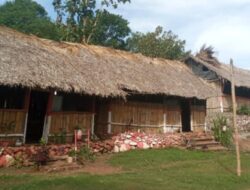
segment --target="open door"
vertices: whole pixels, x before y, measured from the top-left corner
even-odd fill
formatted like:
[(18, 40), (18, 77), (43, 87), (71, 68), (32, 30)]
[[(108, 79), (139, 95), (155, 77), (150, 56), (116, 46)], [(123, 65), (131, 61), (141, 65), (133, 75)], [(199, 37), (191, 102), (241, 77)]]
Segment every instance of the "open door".
[(47, 105), (48, 103), (48, 99), (49, 93), (45, 92), (37, 91), (31, 91), (29, 107), (28, 118), (27, 124), (26, 141), (28, 143), (38, 143), (39, 141), (42, 137), (44, 124), (46, 112)]
[(182, 131), (185, 132), (190, 132), (191, 130), (191, 111), (190, 104), (188, 100), (183, 100), (181, 103), (181, 113), (182, 127)]

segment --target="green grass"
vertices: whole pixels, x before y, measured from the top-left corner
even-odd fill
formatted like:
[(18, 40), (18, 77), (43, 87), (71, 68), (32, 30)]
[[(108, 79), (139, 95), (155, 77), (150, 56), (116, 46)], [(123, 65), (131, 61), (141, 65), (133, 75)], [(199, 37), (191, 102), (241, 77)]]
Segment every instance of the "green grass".
[(122, 172), (118, 174), (106, 175), (92, 175), (84, 173), (72, 175), (51, 174), (47, 175), (30, 174), (22, 175), (13, 174), (7, 175), (0, 171), (0, 189), (26, 190), (33, 189), (40, 190), (38, 189), (47, 190), (51, 189), (56, 190), (64, 190), (68, 189), (73, 190), (117, 190), (136, 190), (140, 189), (147, 190), (175, 190), (179, 189), (192, 190), (238, 190), (250, 190), (250, 154), (246, 153), (242, 154), (242, 163), (243, 175), (239, 179), (235, 174), (235, 166), (236, 166), (234, 153), (220, 153), (188, 151), (172, 149), (166, 150), (158, 150), (134, 151), (112, 155), (114, 156), (107, 162), (114, 166), (118, 166), (123, 168)]

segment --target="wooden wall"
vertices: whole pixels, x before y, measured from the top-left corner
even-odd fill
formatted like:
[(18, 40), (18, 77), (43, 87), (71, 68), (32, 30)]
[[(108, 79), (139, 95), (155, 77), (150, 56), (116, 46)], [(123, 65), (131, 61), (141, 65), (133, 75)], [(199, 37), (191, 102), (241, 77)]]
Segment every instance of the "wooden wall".
[(62, 135), (63, 133), (68, 137), (67, 140), (68, 142), (73, 141), (74, 128), (78, 127), (82, 129), (91, 129), (92, 119), (92, 113), (84, 112), (52, 112), (50, 116), (51, 118), (50, 125), (49, 134), (51, 137), (54, 136)]
[(50, 133), (58, 133), (62, 131), (63, 130), (67, 132), (68, 133), (73, 133), (74, 129), (77, 127), (84, 128), (86, 128), (84, 129), (91, 128), (92, 113), (71, 112), (73, 113), (61, 112), (55, 112), (51, 114), (51, 116)]
[[(97, 120), (95, 129), (95, 133), (100, 135), (108, 133), (108, 126), (111, 126), (111, 134), (117, 134), (129, 130), (136, 131), (140, 130), (141, 131), (153, 133), (170, 132), (181, 132), (182, 128), (181, 117), (181, 108), (179, 105), (173, 106), (167, 106), (163, 104), (155, 103), (150, 103), (130, 101), (129, 102), (117, 101), (110, 101), (112, 102), (100, 106), (100, 108), (97, 112)], [(191, 118), (194, 131), (199, 131), (204, 130), (206, 113), (206, 109), (205, 105), (203, 106), (191, 106)], [(111, 113), (111, 118), (109, 118), (109, 112)], [(165, 124), (164, 121), (164, 114), (165, 116)]]
[(8, 132), (8, 134), (23, 134), (24, 132), (24, 128), (25, 122), (26, 112), (22, 110), (12, 110), (0, 109), (0, 134), (5, 134), (4, 129), (4, 125), (10, 125), (8, 124), (13, 123), (15, 127), (13, 127), (13, 130)]
[(180, 132), (182, 127), (181, 118), (181, 110), (180, 106), (175, 106), (177, 107), (170, 106), (172, 107), (168, 107), (165, 109), (166, 117), (166, 129), (167, 133), (169, 130), (169, 132), (173, 131), (176, 132)]
[[(232, 104), (231, 96), (229, 95), (222, 95), (224, 96), (217, 97), (213, 97), (208, 99), (207, 104), (207, 110), (208, 114), (210, 114), (216, 112), (221, 112), (222, 107), (223, 108), (223, 112), (227, 112), (231, 110)], [(250, 99), (247, 98), (237, 97), (236, 96), (236, 100), (238, 108), (244, 105), (250, 106)]]
[(191, 106), (191, 126), (193, 130), (193, 131), (197, 132), (201, 132), (204, 131), (206, 119), (206, 107), (204, 106)]
[(162, 130), (163, 122), (163, 120), (164, 108), (162, 104), (151, 103), (131, 102), (121, 102), (117, 101), (111, 103), (110, 108), (112, 111), (112, 133), (114, 134), (126, 131), (127, 130), (137, 130), (139, 129), (146, 132), (158, 132)]

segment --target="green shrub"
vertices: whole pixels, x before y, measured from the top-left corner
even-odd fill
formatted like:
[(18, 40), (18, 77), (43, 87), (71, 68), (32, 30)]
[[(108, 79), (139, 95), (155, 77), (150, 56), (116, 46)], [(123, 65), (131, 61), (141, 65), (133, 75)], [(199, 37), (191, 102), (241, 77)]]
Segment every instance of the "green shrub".
[(76, 151), (74, 150), (69, 151), (68, 155), (72, 157), (76, 157), (77, 162), (83, 165), (86, 162), (84, 161), (89, 161), (94, 162), (95, 160), (95, 156), (91, 149), (86, 146), (81, 147), (79, 150)]
[(237, 111), (237, 114), (242, 115), (250, 115), (250, 106), (245, 105), (241, 106)]
[(228, 125), (227, 118), (224, 116), (220, 115), (215, 119), (213, 121), (213, 125), (212, 129), (214, 133), (215, 140), (220, 142), (223, 146), (225, 146), (229, 148), (232, 146), (232, 139), (233, 135), (232, 134), (232, 130)]

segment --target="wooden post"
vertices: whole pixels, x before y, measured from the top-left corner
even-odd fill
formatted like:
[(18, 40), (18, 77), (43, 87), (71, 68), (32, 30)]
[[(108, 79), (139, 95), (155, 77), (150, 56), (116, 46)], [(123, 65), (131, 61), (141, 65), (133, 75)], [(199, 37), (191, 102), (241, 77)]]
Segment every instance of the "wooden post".
[(224, 111), (223, 98), (223, 96), (221, 96), (220, 98), (219, 96), (220, 104), (220, 110), (222, 114)]
[(51, 119), (52, 106), (53, 102), (53, 92), (50, 92), (48, 99), (47, 107), (46, 112), (45, 118), (44, 121), (43, 133), (43, 137), (47, 143), (48, 141), (50, 131)]
[(237, 107), (236, 102), (235, 87), (234, 74), (234, 70), (233, 61), (234, 60), (230, 59), (231, 71), (231, 90), (232, 96), (233, 118), (233, 125), (235, 133), (234, 136), (235, 143), (236, 149), (237, 165), (237, 175), (240, 176), (241, 176), (241, 162), (240, 157), (239, 142), (239, 138), (238, 129), (236, 121), (236, 111)]
[(25, 120), (24, 127), (23, 142), (25, 145), (26, 139), (27, 128), (28, 120), (28, 114), (29, 110), (30, 98), (31, 90), (29, 89), (27, 90), (26, 91), (25, 95), (24, 108), (25, 112), (26, 110)]
[(112, 122), (111, 124), (112, 120), (112, 113), (109, 109), (108, 114), (108, 132), (107, 130), (108, 134), (111, 134), (112, 132)]
[(167, 133), (167, 116), (166, 112), (164, 112), (163, 117), (163, 132), (166, 133)]
[(95, 128), (94, 130), (95, 124), (95, 101), (96, 103), (95, 98), (96, 97), (92, 98), (92, 112), (91, 127), (91, 134), (92, 138), (95, 132)]

